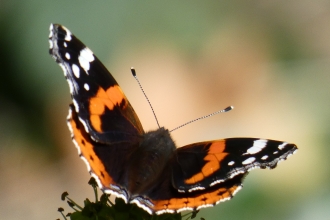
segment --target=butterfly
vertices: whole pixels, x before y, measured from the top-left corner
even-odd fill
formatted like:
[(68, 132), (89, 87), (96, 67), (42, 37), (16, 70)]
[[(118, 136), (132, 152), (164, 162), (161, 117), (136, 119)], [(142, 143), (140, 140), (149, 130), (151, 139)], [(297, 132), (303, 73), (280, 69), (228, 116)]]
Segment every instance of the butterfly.
[(86, 164), (89, 172), (96, 180), (100, 189), (104, 192), (121, 198), (127, 203), (135, 204), (151, 214), (173, 213), (188, 210), (198, 210), (205, 207), (209, 207), (230, 199), (242, 188), (242, 181), (252, 168), (275, 168), (279, 161), (285, 160), (297, 150), (297, 145), (280, 141), (256, 138), (230, 138), (194, 143), (178, 148), (175, 144), (168, 129), (161, 127), (152, 131), (145, 132), (137, 115), (115, 79), (90, 49), (86, 46), (66, 28), (58, 24), (51, 24), (50, 29), (49, 41), (50, 47), (49, 52), (62, 69), (69, 86), (72, 99), (72, 103), (69, 107), (69, 114), (67, 118), (67, 123), (72, 135), (72, 139), (78, 151), (79, 156)]

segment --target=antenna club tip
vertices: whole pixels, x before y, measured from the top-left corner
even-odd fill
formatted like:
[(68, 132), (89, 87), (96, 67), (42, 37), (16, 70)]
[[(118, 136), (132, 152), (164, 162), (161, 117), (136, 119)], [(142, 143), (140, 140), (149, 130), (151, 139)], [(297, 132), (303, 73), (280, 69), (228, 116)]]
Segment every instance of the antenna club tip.
[(134, 77), (136, 76), (136, 72), (134, 67), (131, 67), (131, 72)]
[(223, 112), (227, 112), (235, 108), (233, 107), (235, 106), (229, 106), (223, 110), (225, 111)]

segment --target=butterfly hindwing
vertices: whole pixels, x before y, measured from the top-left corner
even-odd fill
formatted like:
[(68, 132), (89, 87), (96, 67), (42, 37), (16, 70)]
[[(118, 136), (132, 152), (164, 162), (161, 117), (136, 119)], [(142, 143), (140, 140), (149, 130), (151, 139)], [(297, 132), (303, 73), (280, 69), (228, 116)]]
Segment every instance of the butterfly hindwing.
[(242, 187), (242, 182), (246, 174), (239, 174), (231, 179), (213, 186), (212, 187), (208, 187), (203, 190), (198, 190), (190, 192), (185, 193), (181, 192), (174, 188), (170, 177), (166, 176), (161, 184), (157, 186), (157, 191), (152, 192), (148, 193), (147, 197), (139, 196), (135, 197), (132, 201), (132, 203), (136, 203), (140, 207), (150, 212), (149, 210), (157, 214), (179, 212), (189, 210), (198, 210), (207, 207), (211, 207), (217, 204), (231, 199)]
[(123, 177), (125, 165), (129, 162), (127, 158), (127, 153), (133, 148), (138, 146), (131, 146), (139, 143), (135, 142), (129, 143), (125, 142), (121, 143), (115, 143), (111, 146), (92, 140), (89, 134), (85, 131), (84, 126), (78, 118), (78, 116), (72, 103), (69, 107), (69, 114), (67, 120), (68, 126), (70, 129), (72, 135), (72, 139), (78, 151), (79, 157), (86, 163), (88, 171), (97, 181), (99, 186), (103, 191), (110, 192), (127, 200), (128, 194), (126, 190), (120, 187), (115, 187), (119, 185), (124, 186), (126, 181)]
[(144, 133), (142, 126), (135, 112), (114, 78), (88, 47), (87, 47), (68, 30), (64, 26), (53, 24), (50, 28), (50, 53), (63, 69), (66, 78), (69, 85), (74, 106), (80, 120), (83, 124), (86, 131), (90, 134), (93, 139), (103, 143), (108, 143), (124, 141), (132, 141), (136, 140), (138, 136)]

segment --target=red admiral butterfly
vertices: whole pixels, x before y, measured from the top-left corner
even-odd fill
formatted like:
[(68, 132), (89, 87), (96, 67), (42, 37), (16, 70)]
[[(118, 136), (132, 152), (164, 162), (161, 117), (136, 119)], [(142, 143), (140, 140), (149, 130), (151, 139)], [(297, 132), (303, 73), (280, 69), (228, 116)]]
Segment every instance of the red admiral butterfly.
[(86, 164), (89, 172), (96, 180), (100, 189), (106, 193), (115, 195), (130, 203), (134, 203), (151, 214), (171, 213), (198, 209), (211, 206), (230, 199), (242, 188), (242, 181), (251, 169), (258, 168), (275, 168), (278, 162), (285, 159), (296, 151), (297, 147), (293, 144), (279, 141), (254, 138), (232, 138), (201, 142), (188, 145), (180, 148), (176, 147), (168, 130), (162, 127), (153, 131), (145, 132), (137, 115), (114, 78), (89, 48), (79, 40), (66, 28), (57, 24), (51, 24), (49, 40), (50, 46), (49, 52), (62, 68), (66, 79), (69, 85), (73, 103), (69, 106), (68, 125), (72, 135), (72, 139), (78, 150), (79, 156)]

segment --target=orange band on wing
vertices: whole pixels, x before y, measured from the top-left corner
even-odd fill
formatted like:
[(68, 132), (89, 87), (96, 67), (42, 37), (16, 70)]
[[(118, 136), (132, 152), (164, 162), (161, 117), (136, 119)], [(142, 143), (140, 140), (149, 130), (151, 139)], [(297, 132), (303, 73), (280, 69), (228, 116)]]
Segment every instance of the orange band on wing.
[[(68, 121), (69, 125), (72, 129), (73, 138), (76, 146), (79, 150), (81, 154), (82, 155), (79, 155), (87, 164), (88, 162), (87, 166), (90, 166), (91, 171), (97, 175), (100, 181), (103, 186), (109, 186), (109, 185), (114, 183), (113, 179), (108, 175), (102, 162), (95, 153), (93, 149), (94, 148), (92, 144), (90, 139), (84, 129), (82, 125), (79, 126), (75, 120), (73, 115), (71, 115), (71, 116)], [(72, 114), (77, 114), (73, 110)], [(78, 119), (76, 118), (78, 122), (79, 123)]]
[(223, 141), (219, 141), (212, 143), (208, 150), (207, 154), (204, 158), (204, 161), (207, 161), (205, 165), (202, 167), (201, 171), (190, 178), (185, 180), (186, 185), (187, 184), (194, 184), (213, 174), (218, 170), (220, 169), (220, 161), (229, 153), (224, 153), (225, 147), (225, 142)]
[(229, 188), (227, 188), (223, 187), (207, 193), (204, 193), (200, 195), (183, 198), (175, 198), (167, 200), (151, 201), (154, 205), (152, 208), (155, 212), (168, 209), (171, 210), (177, 210), (187, 208), (196, 208), (207, 205), (214, 205), (219, 201), (229, 199), (231, 198), (240, 186), (239, 185), (235, 185)]
[[(99, 88), (99, 89), (96, 95), (89, 100), (90, 121), (92, 126), (96, 131), (101, 132), (102, 130), (102, 125), (101, 116), (105, 111), (106, 106), (109, 110), (113, 110), (115, 106), (117, 106), (122, 103), (123, 100), (127, 100), (124, 94), (118, 85), (114, 85), (106, 90), (106, 92), (103, 88)], [(128, 102), (125, 102), (125, 106), (121, 107), (126, 108)]]

